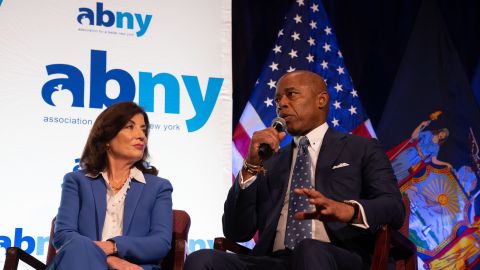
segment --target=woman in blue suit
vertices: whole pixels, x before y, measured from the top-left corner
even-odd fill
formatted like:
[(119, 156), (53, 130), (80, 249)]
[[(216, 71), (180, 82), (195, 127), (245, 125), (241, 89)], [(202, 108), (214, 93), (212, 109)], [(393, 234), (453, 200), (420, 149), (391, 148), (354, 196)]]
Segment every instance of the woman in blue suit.
[(61, 201), (57, 216), (53, 243), (58, 252), (49, 269), (66, 269), (70, 270), (81, 269), (159, 269), (159, 263), (167, 254), (171, 245), (172, 221), (172, 187), (168, 180), (156, 176), (158, 172), (155, 168), (146, 166), (149, 119), (145, 111), (133, 102), (123, 102), (110, 106), (98, 116), (89, 134), (80, 162), (82, 170), (66, 174), (62, 187)]

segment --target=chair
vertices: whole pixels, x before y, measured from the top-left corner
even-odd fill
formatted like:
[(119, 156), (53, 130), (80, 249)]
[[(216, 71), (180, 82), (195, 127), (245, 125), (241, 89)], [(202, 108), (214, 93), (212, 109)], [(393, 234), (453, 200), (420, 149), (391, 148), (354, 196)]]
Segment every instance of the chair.
[[(407, 196), (403, 196), (403, 200), (406, 210), (406, 215), (404, 223), (400, 231), (398, 231), (391, 229), (390, 225), (382, 225), (375, 235), (375, 245), (370, 270), (387, 270), (389, 257), (393, 258), (395, 261), (395, 270), (417, 270), (417, 250), (415, 245), (403, 234), (408, 235), (408, 228), (409, 214), (410, 210)], [(248, 254), (251, 250), (223, 237), (214, 238), (214, 249), (225, 251), (229, 251), (240, 254)]]
[[(179, 210), (173, 210), (173, 221), (172, 244), (171, 249), (161, 263), (162, 269), (182, 270), (186, 255), (186, 245), (191, 221), (189, 216), (185, 211)], [(50, 238), (47, 255), (46, 264), (43, 263), (23, 250), (17, 247), (11, 247), (7, 249), (7, 253), (3, 270), (16, 270), (20, 260), (37, 270), (41, 270), (46, 269), (46, 265), (52, 261), (56, 253), (56, 251), (52, 244), (53, 239), (54, 225), (55, 219), (53, 219), (50, 234)]]

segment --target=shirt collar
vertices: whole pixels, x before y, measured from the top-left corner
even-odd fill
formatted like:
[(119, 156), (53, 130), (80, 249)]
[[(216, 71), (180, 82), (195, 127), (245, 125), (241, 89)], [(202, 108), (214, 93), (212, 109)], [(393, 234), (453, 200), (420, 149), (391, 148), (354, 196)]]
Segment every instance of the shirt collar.
[[(318, 151), (321, 144), (328, 128), (328, 125), (325, 121), (323, 124), (310, 131), (309, 133), (305, 135), (308, 139), (311, 147), (316, 151)], [(302, 136), (295, 136), (294, 139), (295, 146), (298, 146), (299, 141)]]
[[(130, 170), (129, 178), (132, 179), (134, 179), (139, 182), (145, 184), (146, 182), (144, 175), (138, 168), (134, 167), (133, 166)], [(100, 174), (105, 178), (107, 173), (105, 169), (103, 172), (95, 174), (89, 173), (86, 174), (86, 176), (93, 179), (93, 178), (97, 178)]]

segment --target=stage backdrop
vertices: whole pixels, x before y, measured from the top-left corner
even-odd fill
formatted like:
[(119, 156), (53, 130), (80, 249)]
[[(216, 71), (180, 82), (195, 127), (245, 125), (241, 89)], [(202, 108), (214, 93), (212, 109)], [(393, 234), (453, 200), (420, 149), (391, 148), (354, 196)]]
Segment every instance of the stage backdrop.
[(65, 173), (79, 169), (79, 159), (88, 134), (95, 118), (105, 107), (122, 100), (133, 100), (145, 108), (152, 123), (149, 142), (152, 164), (160, 170), (159, 175), (170, 180), (174, 187), (173, 208), (186, 210), (192, 218), (189, 246), (190, 251), (213, 246), (213, 237), (222, 235), (221, 220), (224, 199), (231, 182), (231, 37), (230, 0), (191, 1), (181, 0), (141, 1), (52, 1), (2, 0), (0, 5), (0, 113), (2, 120), (0, 139), (1, 158), (0, 169), (0, 265), (3, 265), (5, 249), (10, 246), (20, 246), (41, 260), (45, 259), (51, 220), (56, 214), (59, 203), (62, 179)]

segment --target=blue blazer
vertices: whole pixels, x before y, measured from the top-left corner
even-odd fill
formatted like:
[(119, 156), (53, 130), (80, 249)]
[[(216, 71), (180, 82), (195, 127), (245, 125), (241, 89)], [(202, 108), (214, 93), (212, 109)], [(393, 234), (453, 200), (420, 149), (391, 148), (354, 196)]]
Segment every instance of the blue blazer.
[[(329, 198), (337, 201), (350, 200), (357, 200), (363, 207), (371, 229), (367, 230), (339, 222), (326, 222), (325, 227), (332, 244), (359, 254), (368, 265), (374, 239), (374, 233), (381, 224), (392, 224), (394, 228), (399, 228), (403, 224), (404, 214), (404, 209), (400, 193), (390, 163), (383, 150), (376, 140), (370, 140), (357, 136), (344, 134), (328, 129), (323, 140), (316, 167), (315, 176), (315, 189)], [(272, 252), (275, 235), (288, 184), (293, 151), (293, 144), (289, 144), (264, 163), (266, 174), (258, 174), (255, 182), (245, 189), (241, 190), (238, 183), (238, 177), (229, 192), (225, 205), (223, 220), (223, 229), (226, 237), (238, 242), (247, 241), (252, 238), (258, 229), (259, 235), (258, 240), (253, 250), (253, 255), (265, 255)], [(334, 166), (343, 163), (350, 165), (334, 169)]]
[[(171, 247), (172, 227), (172, 203), (171, 194), (173, 189), (169, 181), (150, 174), (145, 174), (146, 185), (132, 179), (125, 201), (123, 228), (123, 235), (113, 238), (117, 245), (119, 256), (137, 264), (151, 264), (158, 265), (159, 261), (166, 256)], [(58, 249), (69, 240), (79, 235), (88, 237), (96, 241), (101, 239), (106, 211), (106, 185), (101, 174), (95, 178), (86, 177), (84, 169), (65, 175), (62, 187), (61, 201), (57, 216), (53, 241), (54, 248)]]

